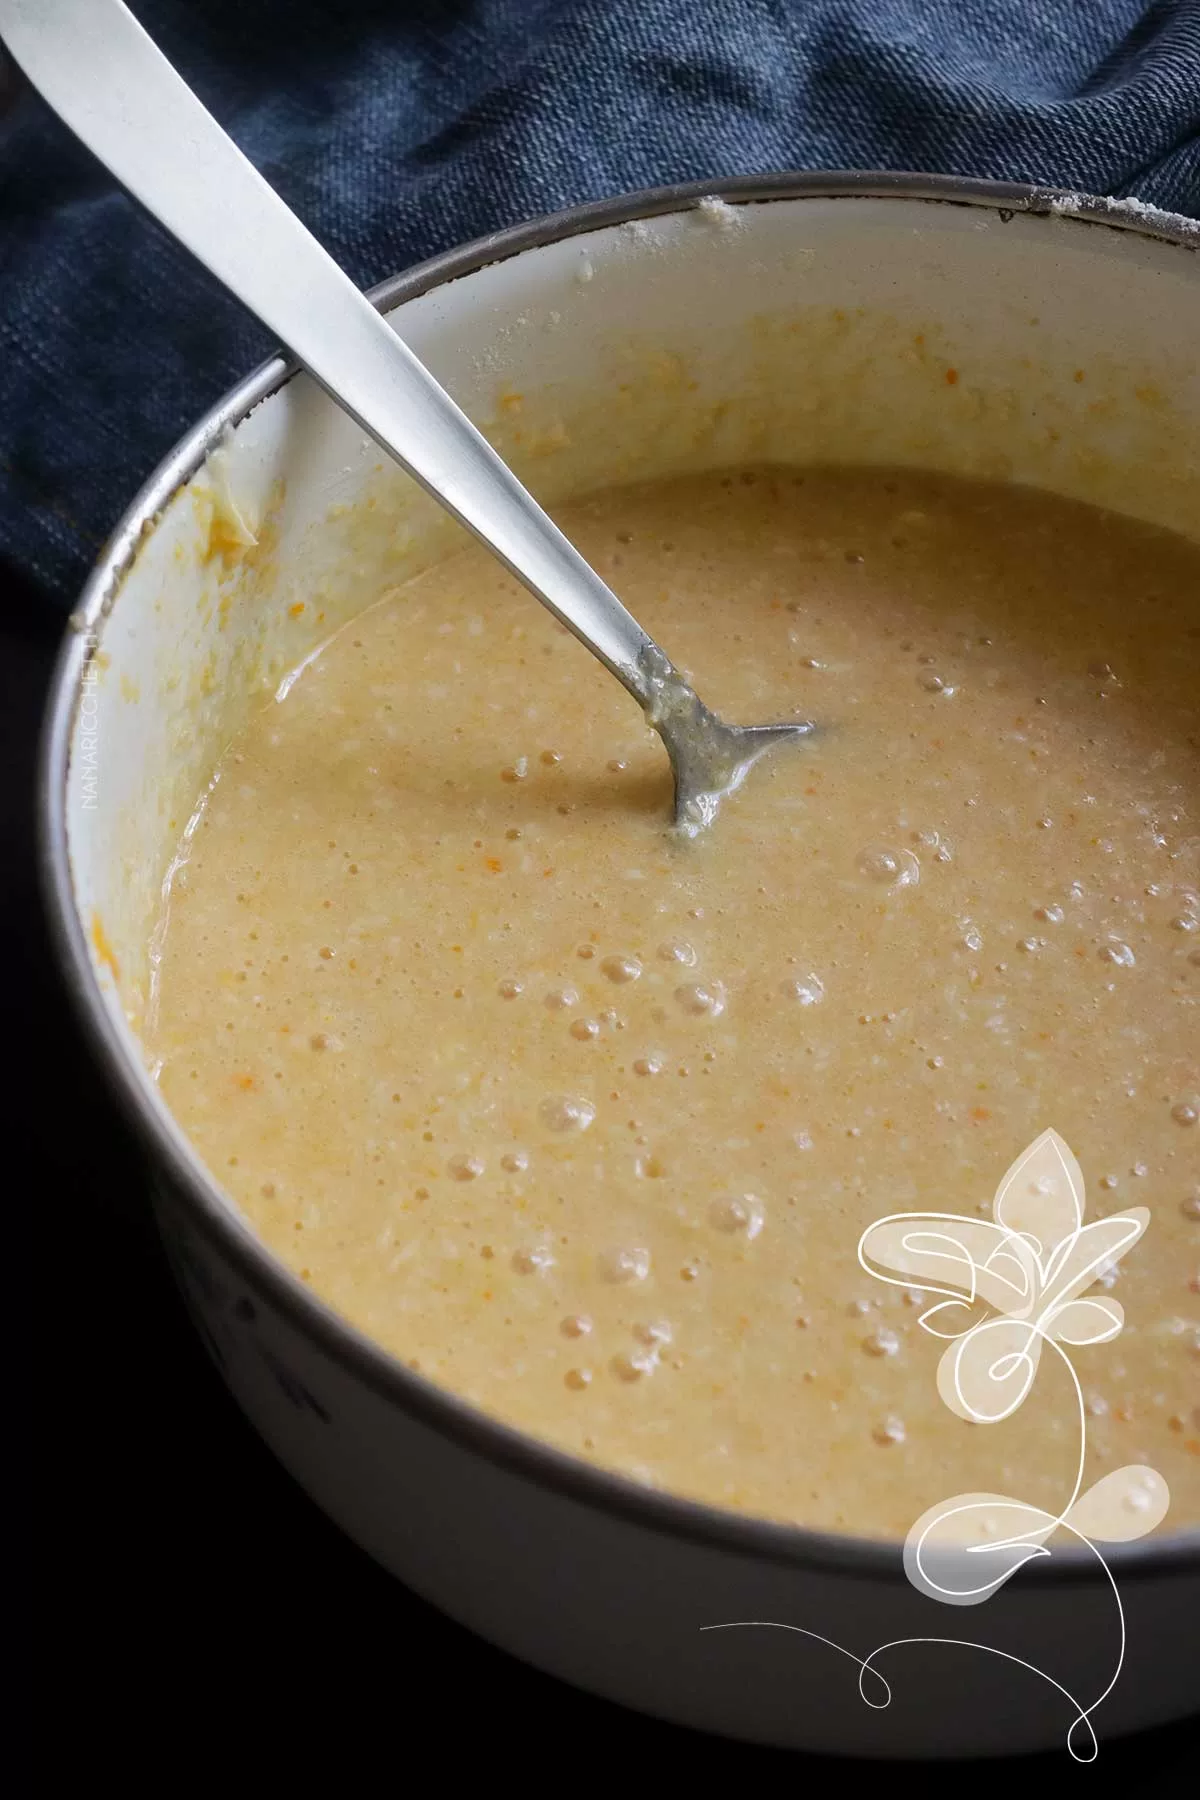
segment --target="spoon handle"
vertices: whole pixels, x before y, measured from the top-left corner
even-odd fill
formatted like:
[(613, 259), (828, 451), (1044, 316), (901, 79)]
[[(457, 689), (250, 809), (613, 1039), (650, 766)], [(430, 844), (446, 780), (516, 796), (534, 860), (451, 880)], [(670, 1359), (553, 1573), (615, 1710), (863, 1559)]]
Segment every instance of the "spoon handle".
[(120, 0), (0, 0), (0, 34), (16, 62), (47, 103), (122, 185), (284, 344), (343, 408), (455, 517), (480, 538), (643, 704), (649, 699), (643, 661), (653, 642), (548, 517), (466, 416), (232, 142)]

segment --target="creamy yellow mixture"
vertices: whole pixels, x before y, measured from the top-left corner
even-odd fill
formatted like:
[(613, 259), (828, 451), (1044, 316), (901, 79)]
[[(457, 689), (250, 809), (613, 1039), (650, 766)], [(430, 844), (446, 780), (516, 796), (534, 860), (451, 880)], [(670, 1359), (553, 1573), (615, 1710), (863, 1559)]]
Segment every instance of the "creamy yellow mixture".
[(272, 1249), (324, 1298), (409, 1365), (499, 1417), (581, 1456), (686, 1496), (821, 1527), (897, 1536), (927, 1507), (963, 1489), (1005, 1492), (1058, 1511), (1073, 1484), (1081, 1423), (1066, 1366), (1047, 1354), (1026, 1405), (995, 1427), (964, 1423), (937, 1396), (938, 1342), (920, 1329), (921, 1295), (864, 1274), (855, 1247), (871, 1221), (907, 1208), (985, 1215), (1008, 1164), (1050, 1126), (1075, 1150), (1088, 1184), (1088, 1217), (1147, 1205), (1147, 1234), (1093, 1290), (1122, 1300), (1127, 1324), (1117, 1341), (1071, 1352), (1086, 1402), (1089, 1479), (1130, 1461), (1152, 1464), (1173, 1492), (1167, 1527), (1200, 1522), (1200, 547), (1121, 518), (1027, 491), (896, 471), (742, 470), (604, 495), (563, 511), (560, 523), (721, 712), (744, 722), (812, 715), (823, 735), (759, 766), (700, 842), (671, 839), (666, 757), (623, 690), (480, 550), (468, 549), (389, 595), (336, 638), (232, 749), (181, 853), (164, 920), (151, 1047), (171, 1109)]

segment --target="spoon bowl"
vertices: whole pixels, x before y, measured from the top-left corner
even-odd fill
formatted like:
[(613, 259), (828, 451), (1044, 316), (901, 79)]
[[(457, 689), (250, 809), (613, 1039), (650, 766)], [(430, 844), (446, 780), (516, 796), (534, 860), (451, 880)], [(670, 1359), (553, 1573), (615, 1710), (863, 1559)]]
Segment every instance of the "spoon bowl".
[(651, 645), (642, 653), (641, 668), (648, 696), (644, 704), (645, 716), (662, 737), (672, 765), (675, 795), (675, 830), (681, 835), (694, 838), (711, 824), (723, 798), (737, 790), (756, 761), (784, 743), (812, 735), (816, 727), (809, 721), (752, 726), (729, 725), (705, 705), (660, 650)]

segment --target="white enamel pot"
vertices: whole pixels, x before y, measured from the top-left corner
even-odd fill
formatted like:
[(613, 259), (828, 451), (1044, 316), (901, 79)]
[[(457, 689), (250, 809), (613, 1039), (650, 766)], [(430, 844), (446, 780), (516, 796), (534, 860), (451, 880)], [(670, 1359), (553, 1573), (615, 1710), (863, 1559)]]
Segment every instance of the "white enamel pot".
[[(419, 1594), (519, 1657), (600, 1694), (662, 1717), (764, 1743), (876, 1757), (991, 1755), (1062, 1745), (1075, 1719), (1118, 1677), (1093, 1719), (1100, 1738), (1179, 1717), (1200, 1703), (1200, 1537), (1166, 1531), (1109, 1555), (1116, 1592), (1095, 1556), (1059, 1549), (978, 1608), (938, 1606), (907, 1583), (898, 1547), (786, 1528), (690, 1504), (592, 1469), (492, 1421), (390, 1358), (337, 1316), (275, 1260), (196, 1156), (162, 1103), (137, 1037), (153, 989), (155, 904), (176, 841), (230, 735), (334, 629), (455, 541), (457, 531), (303, 375), (276, 359), (231, 393), (154, 474), (117, 530), (75, 613), (54, 686), (44, 762), (43, 831), (48, 893), (61, 959), (91, 1041), (144, 1140), (162, 1232), (196, 1322), (238, 1401), (284, 1465), (344, 1530)], [(375, 295), (398, 329), (547, 503), (610, 482), (749, 459), (902, 463), (1031, 483), (1200, 536), (1200, 228), (1127, 204), (921, 176), (779, 176), (630, 197), (509, 231), (411, 271)]]

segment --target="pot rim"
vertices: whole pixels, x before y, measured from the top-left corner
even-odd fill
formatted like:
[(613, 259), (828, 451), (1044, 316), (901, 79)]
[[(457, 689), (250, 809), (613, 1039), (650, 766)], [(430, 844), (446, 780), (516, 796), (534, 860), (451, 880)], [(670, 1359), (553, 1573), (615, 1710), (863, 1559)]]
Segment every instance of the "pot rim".
[[(285, 1268), (237, 1213), (153, 1091), (118, 1034), (95, 974), (74, 892), (67, 835), (66, 787), (82, 672), (143, 539), (174, 495), (191, 479), (226, 433), (300, 371), (294, 359), (276, 353), (229, 391), (160, 463), (121, 518), (83, 588), (53, 674), (41, 748), (38, 803), (40, 874), (58, 961), (87, 1040), (144, 1147), (185, 1200), (190, 1221), (233, 1262), (243, 1280), (345, 1370), (389, 1402), (458, 1445), (564, 1496), (660, 1533), (772, 1563), (894, 1583), (905, 1582), (901, 1544), (755, 1518), (639, 1485), (631, 1479), (584, 1462), (492, 1417), (410, 1369), (342, 1318)], [(781, 173), (667, 185), (578, 206), (485, 236), (427, 260), (371, 289), (370, 300), (383, 311), (520, 253), (629, 221), (686, 211), (710, 196), (737, 205), (800, 199), (899, 200), (988, 208), (1005, 221), (1017, 214), (1064, 218), (1080, 227), (1129, 231), (1193, 252), (1200, 250), (1200, 221), (1126, 203), (1039, 186), (916, 173), (830, 171)], [(1200, 1567), (1200, 1528), (1107, 1549), (1112, 1576), (1152, 1577)], [(1041, 1565), (1042, 1580), (1067, 1585), (1105, 1580), (1104, 1566), (1084, 1549), (1062, 1549)]]

